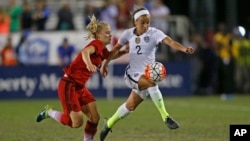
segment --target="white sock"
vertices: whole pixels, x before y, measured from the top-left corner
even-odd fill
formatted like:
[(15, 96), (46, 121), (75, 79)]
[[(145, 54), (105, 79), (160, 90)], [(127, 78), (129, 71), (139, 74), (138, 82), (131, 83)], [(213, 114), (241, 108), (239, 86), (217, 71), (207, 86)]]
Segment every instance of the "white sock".
[(108, 119), (107, 123), (108, 127), (112, 128), (119, 120), (125, 117), (131, 113), (133, 111), (129, 111), (126, 107), (126, 103), (123, 103), (112, 116), (112, 117)]
[(83, 141), (93, 141), (93, 136), (89, 134), (85, 133), (84, 132), (84, 137)]
[(151, 87), (147, 89), (150, 95), (153, 102), (159, 111), (163, 120), (164, 122), (166, 118), (168, 115), (169, 115), (166, 110), (165, 107), (165, 106), (164, 102), (163, 97), (158, 87), (159, 86), (153, 86), (155, 87)]
[(61, 117), (63, 113), (55, 110), (49, 110), (48, 113), (49, 116), (55, 120), (59, 122), (60, 122)]
[(126, 103), (124, 103), (118, 108), (117, 113), (120, 119), (121, 119), (125, 117), (133, 111), (128, 110), (126, 106)]

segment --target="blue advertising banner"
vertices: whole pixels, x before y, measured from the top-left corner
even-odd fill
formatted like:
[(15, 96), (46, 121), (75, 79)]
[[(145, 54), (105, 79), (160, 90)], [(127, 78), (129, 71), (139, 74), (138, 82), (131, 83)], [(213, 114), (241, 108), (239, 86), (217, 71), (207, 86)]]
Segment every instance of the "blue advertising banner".
[(20, 53), (19, 58), (20, 56), (20, 61), (24, 64), (28, 65), (29, 64), (38, 64), (43, 65), (48, 64), (49, 54), (49, 41), (42, 38), (28, 38), (26, 42), (24, 43), (20, 49)]
[[(0, 99), (5, 99), (28, 98), (57, 98), (57, 88), (58, 82), (63, 74), (62, 68), (55, 66), (18, 66), (16, 67), (0, 67)], [(121, 64), (113, 64), (109, 70), (110, 72), (108, 77), (104, 79), (101, 77), (99, 73), (95, 73), (91, 78), (87, 84), (87, 86), (92, 93), (97, 97), (107, 97), (111, 98), (116, 97), (121, 97), (128, 96), (130, 92), (123, 79), (124, 71), (127, 65)], [(160, 82), (159, 85), (163, 95), (166, 96), (184, 96), (191, 95), (191, 71), (190, 64), (186, 62), (181, 62), (179, 63), (165, 63), (167, 70), (167, 78)]]
[(57, 92), (57, 85), (59, 80), (63, 73), (61, 68), (60, 67), (48, 66), (22, 66), (18, 67), (0, 67), (0, 98), (32, 98), (53, 97), (57, 97), (56, 90)]

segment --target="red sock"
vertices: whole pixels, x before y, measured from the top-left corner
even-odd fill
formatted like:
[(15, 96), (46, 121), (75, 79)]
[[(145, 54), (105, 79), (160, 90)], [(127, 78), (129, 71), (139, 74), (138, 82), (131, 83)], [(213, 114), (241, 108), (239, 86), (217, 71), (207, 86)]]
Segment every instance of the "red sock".
[(93, 138), (97, 131), (97, 127), (98, 123), (94, 123), (88, 120), (86, 124), (84, 132), (86, 132), (83, 134), (87, 135), (91, 135), (92, 137)]
[(62, 113), (61, 119), (62, 120), (60, 120), (63, 125), (67, 125), (71, 127), (72, 127), (72, 121), (69, 115), (64, 113), (63, 115)]

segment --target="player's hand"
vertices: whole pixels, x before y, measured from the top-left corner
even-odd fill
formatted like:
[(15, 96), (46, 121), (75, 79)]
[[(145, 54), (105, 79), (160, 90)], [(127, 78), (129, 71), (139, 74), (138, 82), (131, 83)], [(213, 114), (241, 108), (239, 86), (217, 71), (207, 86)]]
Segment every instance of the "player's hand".
[(129, 53), (129, 43), (127, 43), (125, 49), (124, 48), (125, 53)]
[(92, 72), (96, 72), (98, 69), (95, 65), (91, 64), (89, 64), (86, 66), (88, 70)]
[(105, 78), (108, 74), (108, 71), (106, 66), (101, 66), (100, 70), (100, 74), (103, 75), (101, 76)]
[(187, 47), (186, 48), (185, 53), (189, 54), (193, 54), (194, 52), (194, 48), (193, 48), (189, 46)]

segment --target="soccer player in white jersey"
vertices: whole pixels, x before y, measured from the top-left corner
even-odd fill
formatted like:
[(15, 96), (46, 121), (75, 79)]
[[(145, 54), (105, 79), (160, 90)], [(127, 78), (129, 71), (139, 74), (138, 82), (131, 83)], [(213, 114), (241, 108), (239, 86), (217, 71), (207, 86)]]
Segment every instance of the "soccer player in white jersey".
[(111, 129), (120, 119), (122, 119), (129, 114), (149, 95), (159, 111), (162, 118), (167, 127), (171, 129), (175, 129), (179, 127), (178, 123), (172, 119), (167, 111), (166, 111), (164, 102), (163, 97), (159, 89), (157, 84), (150, 81), (145, 78), (144, 73), (144, 69), (146, 65), (150, 63), (155, 62), (156, 47), (158, 43), (162, 42), (166, 44), (175, 49), (188, 54), (192, 54), (195, 50), (191, 47), (184, 47), (179, 43), (173, 40), (168, 36), (158, 29), (150, 27), (150, 15), (148, 10), (144, 8), (139, 8), (133, 12), (133, 21), (134, 27), (129, 29), (125, 30), (111, 52), (110, 57), (105, 60), (100, 70), (103, 77), (105, 77), (108, 73), (107, 68), (107, 64), (114, 58), (111, 56), (117, 56), (115, 55), (124, 45), (129, 44), (129, 64), (125, 71), (124, 79), (126, 83), (132, 90), (126, 102), (122, 104), (112, 116), (108, 119), (104, 119), (104, 122), (102, 130), (100, 134), (100, 141), (105, 141), (104, 140)]

